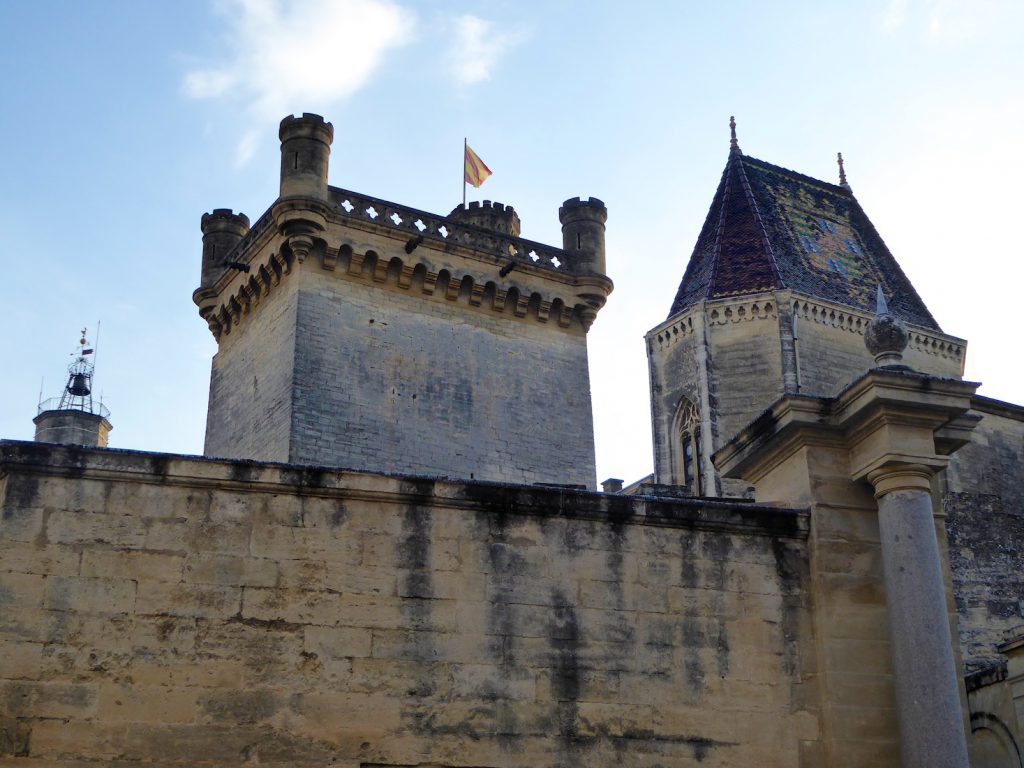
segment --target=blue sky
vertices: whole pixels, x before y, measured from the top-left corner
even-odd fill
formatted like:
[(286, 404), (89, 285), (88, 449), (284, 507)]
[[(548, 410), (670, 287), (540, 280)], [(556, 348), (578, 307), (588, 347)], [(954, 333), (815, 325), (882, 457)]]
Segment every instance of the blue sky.
[(0, 436), (29, 440), (42, 377), (45, 397), (59, 394), (78, 329), (102, 321), (96, 384), (113, 413), (112, 447), (201, 453), (210, 361), (216, 347), (190, 299), (199, 277), (200, 215), (216, 207), (231, 207), (257, 219), (277, 193), (277, 123), (286, 113), (319, 112), (335, 124), (330, 183), (444, 214), (460, 201), (463, 135), (494, 172), (477, 196), (515, 205), (527, 238), (560, 244), (557, 208), (566, 197), (594, 195), (608, 204), (608, 268), (617, 288), (589, 335), (599, 475), (633, 479), (651, 470), (649, 407), (643, 333), (664, 319), (728, 155), (728, 115), (735, 114), (744, 152), (823, 179), (836, 179), (835, 153), (842, 150), (857, 197), (945, 331), (969, 340), (966, 377), (984, 382), (982, 394), (1024, 403), (1017, 325), (1023, 275), (1018, 186), (1024, 174), (1024, 59), (1018, 39), (1024, 3), (998, 0), (884, 0), (855, 2), (384, 2), (377, 0), (110, 2), (0, 2), (2, 84), (0, 210), (6, 278), (0, 308), (7, 339), (0, 388)]

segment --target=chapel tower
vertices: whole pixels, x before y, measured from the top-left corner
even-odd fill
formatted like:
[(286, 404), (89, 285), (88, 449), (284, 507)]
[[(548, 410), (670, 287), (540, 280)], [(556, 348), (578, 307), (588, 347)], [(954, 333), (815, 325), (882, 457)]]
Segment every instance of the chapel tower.
[(656, 483), (685, 486), (697, 496), (743, 493), (743, 486), (721, 480), (710, 458), (714, 452), (784, 393), (829, 397), (875, 364), (863, 344), (864, 329), (872, 317), (879, 285), (890, 309), (911, 331), (905, 362), (919, 372), (950, 378), (962, 377), (966, 341), (944, 334), (857, 202), (840, 163), (840, 185), (824, 182), (742, 154), (731, 120), (732, 138), (727, 164), (667, 319), (646, 334), (651, 389)]
[(221, 208), (203, 216), (203, 279), (193, 298), (219, 344), (212, 371), (205, 451), (206, 455), (333, 466), (374, 471), (523, 483), (596, 485), (586, 334), (613, 286), (604, 273), (604, 206), (598, 199), (566, 201), (560, 211), (566, 248), (557, 248), (522, 239), (518, 214), (509, 206), (483, 200), (441, 216), (327, 185), (333, 126), (316, 114), (282, 120), (280, 197), (250, 228), (247, 217)]

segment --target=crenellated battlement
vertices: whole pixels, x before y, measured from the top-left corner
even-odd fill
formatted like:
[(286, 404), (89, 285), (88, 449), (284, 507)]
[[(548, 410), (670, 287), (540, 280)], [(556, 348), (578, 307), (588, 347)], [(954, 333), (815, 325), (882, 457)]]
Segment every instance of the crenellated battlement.
[(448, 218), (487, 230), (497, 232), (519, 238), (521, 227), (520, 218), (511, 205), (507, 206), (501, 203), (487, 200), (482, 202), (478, 201), (470, 202), (467, 207), (458, 206), (449, 214)]
[(570, 210), (577, 209), (582, 213), (586, 213), (596, 218), (600, 217), (603, 222), (607, 217), (607, 210), (603, 201), (595, 197), (592, 197), (584, 200), (580, 196), (563, 201), (562, 209)]
[(318, 134), (324, 134), (329, 141), (333, 141), (333, 124), (325, 120), (321, 115), (313, 113), (302, 113), (301, 116), (289, 115), (282, 119), (279, 128), (279, 137), (281, 141), (298, 136), (314, 136)]
[(245, 234), (249, 227), (249, 219), (245, 214), (240, 212), (235, 214), (232, 209), (224, 208), (218, 208), (208, 213), (204, 213), (201, 218), (201, 228), (204, 233), (217, 227), (230, 228), (239, 228), (245, 230), (241, 234)]

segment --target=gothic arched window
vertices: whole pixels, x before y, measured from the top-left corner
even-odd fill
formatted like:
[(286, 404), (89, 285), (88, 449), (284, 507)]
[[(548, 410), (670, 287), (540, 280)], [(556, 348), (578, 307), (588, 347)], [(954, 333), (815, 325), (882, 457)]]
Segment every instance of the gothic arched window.
[(690, 493), (696, 496), (701, 494), (700, 459), (702, 452), (700, 420), (696, 406), (689, 400), (683, 397), (677, 411), (676, 423), (677, 427), (677, 483), (689, 489)]

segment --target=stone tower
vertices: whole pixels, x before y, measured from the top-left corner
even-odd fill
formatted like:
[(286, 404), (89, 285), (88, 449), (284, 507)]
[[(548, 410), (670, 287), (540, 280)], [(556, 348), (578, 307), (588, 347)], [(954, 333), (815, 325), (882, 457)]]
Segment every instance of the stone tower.
[(55, 443), (93, 447), (106, 447), (112, 426), (109, 420), (109, 410), (93, 398), (94, 348), (90, 348), (84, 328), (72, 363), (68, 367), (68, 380), (60, 396), (41, 402), (35, 420), (35, 442)]
[(206, 455), (334, 466), (375, 471), (525, 483), (596, 484), (586, 334), (613, 285), (604, 274), (604, 205), (596, 199), (567, 201), (560, 211), (567, 246), (563, 250), (520, 238), (520, 220), (512, 208), (485, 200), (440, 216), (327, 185), (333, 127), (319, 116), (306, 114), (282, 120), (280, 196), (250, 229), (247, 217), (221, 208), (203, 216), (203, 276), (193, 298), (219, 344), (212, 371), (205, 451)]
[(966, 342), (943, 333), (879, 236), (842, 176), (837, 186), (743, 155), (734, 136), (726, 167), (667, 319), (646, 334), (651, 387), (656, 482), (688, 487), (694, 494), (742, 493), (743, 487), (734, 483), (724, 488), (711, 460), (712, 453), (783, 394), (830, 396), (875, 364), (863, 343), (864, 329), (872, 317), (879, 285), (893, 315), (905, 322), (911, 334), (905, 362), (925, 374), (961, 378)]

